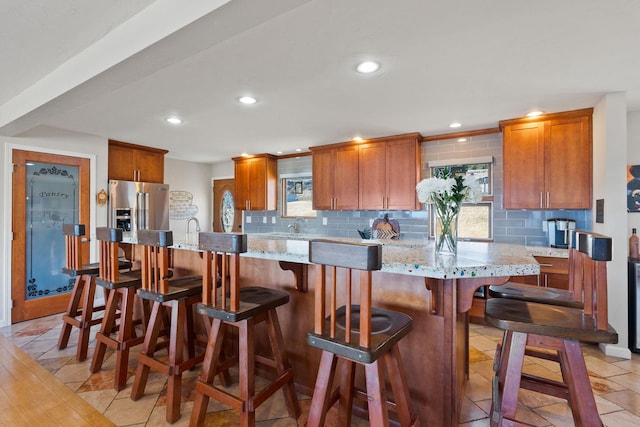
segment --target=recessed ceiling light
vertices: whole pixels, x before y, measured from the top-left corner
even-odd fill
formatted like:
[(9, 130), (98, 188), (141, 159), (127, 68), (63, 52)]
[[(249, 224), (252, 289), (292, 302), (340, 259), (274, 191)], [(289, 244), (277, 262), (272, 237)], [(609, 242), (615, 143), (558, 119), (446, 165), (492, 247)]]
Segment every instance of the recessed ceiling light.
[(462, 124), (458, 122), (454, 122), (449, 125), (450, 128), (457, 128), (462, 126)]
[(527, 114), (527, 117), (536, 117), (541, 115), (544, 113), (541, 111), (532, 111)]
[(353, 140), (355, 142), (362, 142), (364, 139), (362, 137), (358, 136), (356, 137), (354, 137)]
[(295, 149), (296, 152), (300, 152), (303, 150), (300, 148)]
[(459, 142), (466, 142), (467, 140), (467, 138), (460, 138), (456, 141)]
[(375, 72), (379, 70), (380, 66), (377, 62), (371, 61), (365, 61), (359, 64), (358, 64), (356, 68), (358, 72), (365, 74), (367, 74)]
[(283, 151), (277, 151), (276, 154), (281, 155), (279, 154), (283, 154)]
[(171, 124), (176, 125), (182, 124), (183, 121), (178, 117), (175, 116), (171, 116), (171, 117), (164, 118), (166, 122)]
[(257, 99), (253, 97), (249, 96), (243, 96), (239, 98), (238, 97), (238, 101), (243, 104), (250, 105), (255, 104), (257, 101)]

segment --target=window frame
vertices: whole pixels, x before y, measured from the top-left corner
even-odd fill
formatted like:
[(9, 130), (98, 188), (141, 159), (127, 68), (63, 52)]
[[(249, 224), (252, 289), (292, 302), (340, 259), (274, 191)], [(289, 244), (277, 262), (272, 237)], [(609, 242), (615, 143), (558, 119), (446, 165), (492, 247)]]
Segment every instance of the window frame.
[[(481, 164), (488, 164), (488, 171), (487, 184), (489, 187), (489, 192), (482, 195), (482, 199), (477, 203), (463, 202), (460, 209), (465, 206), (472, 206), (485, 205), (489, 208), (487, 229), (488, 233), (488, 237), (484, 238), (478, 238), (462, 236), (458, 233), (458, 240), (471, 241), (492, 242), (494, 229), (494, 194), (493, 196), (494, 186), (493, 180), (494, 172), (493, 170), (494, 166), (492, 156), (485, 157), (464, 159), (455, 159), (429, 162), (428, 167), (430, 176), (434, 176), (435, 169), (446, 167), (456, 168), (457, 167)], [(429, 204), (429, 234), (430, 238), (435, 238), (435, 213), (433, 204)]]
[[(295, 189), (297, 189), (297, 182), (303, 182), (308, 179), (311, 183), (311, 189), (309, 202), (312, 207), (313, 183), (313, 177), (311, 172), (301, 172), (297, 173), (282, 174), (279, 176), (280, 184), (280, 218), (310, 218), (314, 219), (317, 218), (317, 210), (310, 209), (315, 215), (289, 215), (287, 211), (288, 196), (289, 192), (287, 185), (288, 181), (292, 181)], [(304, 184), (302, 184), (303, 190), (304, 193)]]

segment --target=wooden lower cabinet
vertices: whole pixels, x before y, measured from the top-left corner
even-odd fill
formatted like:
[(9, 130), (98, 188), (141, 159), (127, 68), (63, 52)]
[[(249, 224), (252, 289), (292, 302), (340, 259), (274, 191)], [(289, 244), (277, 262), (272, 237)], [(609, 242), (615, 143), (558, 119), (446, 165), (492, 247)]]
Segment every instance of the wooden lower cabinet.
[[(534, 256), (540, 265), (540, 275), (515, 276), (510, 279), (512, 282), (521, 283), (532, 285), (562, 289), (568, 289), (569, 285), (569, 262), (568, 258)], [(472, 307), (469, 312), (471, 323), (484, 324), (484, 311), (486, 298), (474, 298)]]

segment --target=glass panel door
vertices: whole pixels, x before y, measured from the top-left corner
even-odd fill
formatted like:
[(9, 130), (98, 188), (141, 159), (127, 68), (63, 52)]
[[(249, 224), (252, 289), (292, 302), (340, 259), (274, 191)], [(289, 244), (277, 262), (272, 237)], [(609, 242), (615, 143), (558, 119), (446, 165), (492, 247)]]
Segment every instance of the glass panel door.
[(58, 165), (50, 163), (28, 162), (26, 166), (27, 187), (26, 214), (26, 271), (25, 298), (29, 300), (62, 293), (70, 292), (73, 287), (74, 278), (62, 273), (61, 269), (65, 263), (65, 243), (62, 231), (62, 223), (79, 223), (79, 203), (78, 166)]

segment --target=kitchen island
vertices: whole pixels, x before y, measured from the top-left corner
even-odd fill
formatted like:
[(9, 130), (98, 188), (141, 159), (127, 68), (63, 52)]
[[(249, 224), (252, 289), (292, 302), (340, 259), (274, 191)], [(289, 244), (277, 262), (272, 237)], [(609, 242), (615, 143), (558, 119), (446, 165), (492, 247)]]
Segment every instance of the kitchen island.
[[(436, 257), (433, 241), (383, 241), (383, 270), (374, 273), (373, 290), (373, 305), (404, 312), (414, 318), (413, 330), (399, 344), (414, 406), (424, 425), (445, 426), (457, 426), (468, 375), (468, 312), (476, 289), (482, 285), (503, 284), (510, 276), (539, 274), (539, 265), (525, 247), (516, 245), (468, 242), (459, 242), (458, 257)], [(310, 396), (313, 390), (321, 351), (306, 345), (306, 336), (313, 326), (313, 308), (315, 269), (308, 261), (308, 240), (303, 236), (281, 236), (249, 234), (248, 252), (244, 254), (241, 264), (241, 277), (244, 285), (252, 284), (287, 290), (290, 294), (290, 303), (277, 309), (285, 341), (299, 391)], [(174, 258), (175, 267), (184, 267), (180, 274), (197, 273), (200, 263), (193, 246), (177, 244)], [(355, 239), (334, 238), (343, 241), (360, 241)]]

